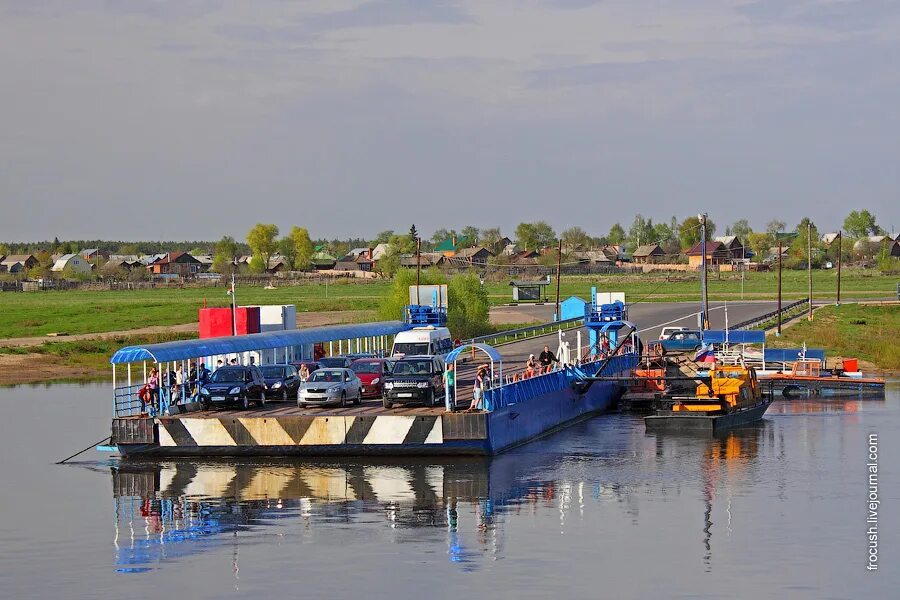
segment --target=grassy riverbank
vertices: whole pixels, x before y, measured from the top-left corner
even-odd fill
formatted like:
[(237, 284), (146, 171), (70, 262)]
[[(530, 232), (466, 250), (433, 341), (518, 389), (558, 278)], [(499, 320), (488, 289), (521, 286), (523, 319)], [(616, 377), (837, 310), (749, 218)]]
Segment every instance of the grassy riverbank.
[(845, 304), (839, 307), (829, 306), (815, 311), (813, 322), (803, 320), (783, 330), (780, 340), (769, 337), (768, 343), (773, 346), (796, 347), (805, 342), (807, 346), (825, 348), (828, 359), (839, 357), (857, 357), (887, 371), (900, 372), (900, 344), (897, 339), (900, 334), (900, 305), (867, 305)]
[[(123, 291), (73, 291), (0, 294), (0, 338), (40, 336), (55, 332), (77, 334), (121, 331), (154, 325), (167, 326), (196, 322), (198, 310), (206, 300), (207, 306), (228, 306), (229, 300), (223, 287), (205, 287)], [(238, 288), (239, 304), (296, 304), (298, 312), (368, 310), (375, 310), (390, 290), (391, 281), (361, 283), (352, 281), (326, 285), (316, 283), (285, 287), (269, 290), (259, 287)], [(592, 284), (604, 291), (624, 291), (629, 302), (690, 301), (699, 299), (699, 284), (696, 273), (682, 273), (669, 276), (657, 274), (565, 277), (561, 284), (561, 299), (575, 295), (588, 298)], [(772, 273), (748, 273), (742, 287), (740, 277), (730, 274), (710, 275), (709, 290), (711, 300), (755, 300), (772, 299), (776, 293), (776, 275)], [(885, 277), (876, 272), (846, 270), (842, 278), (842, 294), (845, 298), (884, 297), (895, 293), (896, 277)], [(786, 300), (806, 297), (806, 273), (789, 271), (784, 274), (783, 293)], [(815, 271), (814, 276), (814, 297), (834, 297), (835, 271)], [(508, 281), (486, 283), (491, 304), (508, 303), (512, 299)], [(545, 289), (551, 302), (555, 296), (555, 287)]]
[(115, 351), (124, 346), (146, 344), (195, 338), (196, 334), (184, 333), (170, 333), (144, 336), (118, 336), (101, 339), (71, 341), (47, 342), (37, 346), (21, 347), (0, 347), (0, 385), (8, 385), (39, 382), (62, 381), (94, 381), (108, 378), (111, 372), (110, 357)]

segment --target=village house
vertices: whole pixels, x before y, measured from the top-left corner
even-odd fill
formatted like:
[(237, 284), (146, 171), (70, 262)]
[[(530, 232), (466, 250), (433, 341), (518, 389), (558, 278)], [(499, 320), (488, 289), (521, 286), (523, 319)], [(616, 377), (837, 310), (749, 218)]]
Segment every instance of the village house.
[[(725, 245), (719, 241), (708, 241), (706, 244), (706, 260), (708, 265), (718, 265), (731, 263), (731, 253)], [(702, 266), (703, 260), (703, 254), (701, 248), (701, 242), (698, 242), (686, 252), (690, 267), (698, 267)]]
[(109, 257), (109, 253), (95, 248), (91, 249), (85, 249), (80, 251), (79, 254), (86, 260), (91, 263), (95, 265), (99, 264), (100, 261), (106, 261)]
[(659, 262), (666, 254), (658, 243), (654, 243), (652, 244), (642, 245), (636, 249), (632, 255), (632, 261), (639, 264), (643, 264)]
[(468, 247), (470, 241), (464, 236), (456, 236), (454, 235), (442, 241), (435, 247), (434, 251), (445, 256), (454, 256), (461, 249)]
[(37, 259), (32, 254), (12, 254), (2, 258), (0, 262), (0, 269), (11, 274), (23, 272), (31, 269), (39, 264)]
[(486, 248), (479, 246), (463, 248), (456, 252), (452, 262), (455, 266), (462, 266), (466, 264), (483, 267), (486, 266), (488, 259), (494, 256), (494, 253)]
[(91, 272), (93, 265), (85, 259), (79, 254), (66, 254), (61, 256), (56, 260), (50, 270), (58, 273), (87, 273)]
[(147, 271), (153, 275), (177, 275), (183, 277), (192, 277), (199, 273), (201, 268), (201, 263), (191, 255), (185, 252), (178, 252), (167, 254), (166, 258), (156, 261), (151, 264), (147, 265)]
[(738, 237), (733, 235), (731, 236), (724, 236), (716, 237), (714, 241), (721, 242), (728, 252), (729, 252), (732, 262), (738, 262), (746, 260), (750, 257), (750, 253), (746, 250), (744, 245)]

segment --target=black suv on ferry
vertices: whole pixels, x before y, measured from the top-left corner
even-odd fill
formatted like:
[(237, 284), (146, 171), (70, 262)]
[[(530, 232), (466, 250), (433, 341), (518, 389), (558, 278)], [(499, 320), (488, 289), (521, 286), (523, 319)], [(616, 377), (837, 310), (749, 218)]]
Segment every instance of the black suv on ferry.
[(251, 401), (261, 405), (265, 404), (266, 384), (262, 373), (257, 366), (224, 366), (213, 372), (208, 382), (200, 388), (200, 404), (205, 410), (214, 405), (221, 406), (235, 404), (244, 409), (249, 408)]
[(445, 390), (443, 378), (444, 366), (440, 358), (429, 356), (408, 356), (395, 362), (389, 374), (385, 375), (383, 389), (383, 406), (390, 409), (395, 404), (423, 404), (427, 406), (435, 406), (443, 403)]

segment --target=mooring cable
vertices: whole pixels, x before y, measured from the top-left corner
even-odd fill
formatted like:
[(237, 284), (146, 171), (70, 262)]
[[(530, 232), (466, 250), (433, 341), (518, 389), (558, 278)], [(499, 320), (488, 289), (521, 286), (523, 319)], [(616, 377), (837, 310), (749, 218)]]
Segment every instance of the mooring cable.
[(107, 441), (111, 439), (111, 436), (108, 436), (92, 444), (86, 448), (62, 460), (55, 463), (56, 464), (63, 464), (75, 457), (86, 452)]

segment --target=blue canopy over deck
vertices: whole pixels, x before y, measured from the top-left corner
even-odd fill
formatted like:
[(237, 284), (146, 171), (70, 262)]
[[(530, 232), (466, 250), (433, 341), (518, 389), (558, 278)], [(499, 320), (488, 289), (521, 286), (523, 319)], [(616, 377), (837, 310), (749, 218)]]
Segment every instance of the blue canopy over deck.
[(810, 348), (805, 349), (801, 348), (784, 349), (780, 348), (775, 349), (767, 348), (764, 354), (764, 358), (765, 362), (780, 363), (792, 363), (802, 358), (818, 360), (823, 364), (825, 360), (825, 353), (824, 349)]
[(465, 344), (456, 348), (446, 355), (445, 359), (445, 363), (450, 363), (456, 361), (459, 355), (464, 352), (469, 350), (474, 347), (485, 352), (493, 361), (502, 362), (502, 355), (493, 347), (486, 344), (477, 343), (475, 344)]
[(721, 344), (727, 343), (734, 344), (765, 344), (765, 332), (761, 330), (706, 330), (703, 333), (703, 339), (704, 343)]
[(166, 342), (139, 346), (129, 346), (121, 348), (110, 359), (111, 365), (144, 361), (163, 362), (186, 360), (200, 357), (233, 354), (244, 352), (298, 346), (340, 340), (356, 339), (384, 335), (393, 335), (413, 327), (400, 321), (386, 321), (363, 324), (352, 324), (310, 328), (298, 330), (286, 330), (236, 336)]

